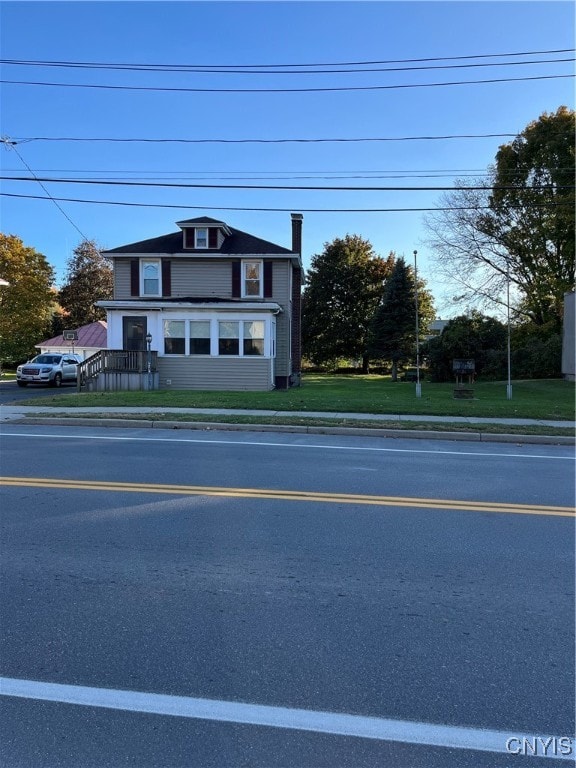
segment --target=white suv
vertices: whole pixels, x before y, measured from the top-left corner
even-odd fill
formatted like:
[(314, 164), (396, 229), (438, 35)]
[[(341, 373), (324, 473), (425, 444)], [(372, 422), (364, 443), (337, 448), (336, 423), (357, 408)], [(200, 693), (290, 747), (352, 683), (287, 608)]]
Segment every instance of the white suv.
[(63, 382), (76, 382), (77, 374), (77, 366), (82, 360), (80, 355), (69, 353), (44, 353), (37, 356), (25, 364), (17, 367), (17, 385), (22, 388), (30, 384), (39, 383), (54, 387), (60, 387)]

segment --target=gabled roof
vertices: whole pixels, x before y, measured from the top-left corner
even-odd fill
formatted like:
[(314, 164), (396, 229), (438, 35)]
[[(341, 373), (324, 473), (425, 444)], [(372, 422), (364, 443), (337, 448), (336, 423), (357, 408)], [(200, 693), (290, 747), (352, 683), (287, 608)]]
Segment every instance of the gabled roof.
[(230, 232), (219, 249), (183, 249), (183, 233), (180, 231), (145, 240), (104, 251), (105, 255), (136, 254), (200, 254), (213, 255), (217, 254), (226, 255), (293, 255), (292, 251), (288, 249), (244, 232), (207, 217), (202, 217), (198, 219), (193, 219), (186, 222), (177, 222), (181, 225), (196, 223), (208, 223), (223, 224)]
[[(106, 348), (107, 344), (107, 322), (103, 320), (99, 320), (81, 327), (77, 329), (78, 338), (74, 343), (74, 347), (101, 348)], [(54, 347), (71, 346), (71, 342), (64, 339), (63, 334), (57, 336), (35, 345), (37, 347)]]

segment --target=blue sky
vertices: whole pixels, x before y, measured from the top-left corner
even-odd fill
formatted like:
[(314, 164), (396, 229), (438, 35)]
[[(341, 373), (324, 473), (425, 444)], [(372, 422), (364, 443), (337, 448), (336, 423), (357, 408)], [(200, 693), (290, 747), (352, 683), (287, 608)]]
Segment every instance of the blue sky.
[[(141, 64), (255, 65), (314, 64), (444, 58), (574, 49), (574, 3), (561, 2), (1, 2), (1, 59)], [(10, 138), (286, 139), (379, 138), (520, 132), (531, 120), (564, 104), (574, 107), (574, 80), (567, 78), (478, 84), (363, 90), (266, 93), (140, 91), (4, 84), (1, 93), (1, 134)], [(68, 259), (84, 234), (105, 249), (174, 231), (176, 221), (206, 214), (281, 245), (290, 247), (290, 211), (304, 211), (304, 264), (328, 242), (347, 233), (363, 235), (384, 257), (391, 250), (410, 259), (418, 248), (418, 268), (437, 298), (439, 315), (455, 314), (441, 299), (450, 287), (436, 281), (433, 261), (426, 246), (421, 212), (305, 212), (309, 209), (335, 209), (435, 207), (442, 193), (418, 191), (338, 191), (127, 188), (45, 182), (52, 197), (145, 203), (170, 207), (132, 207), (60, 202), (71, 223), (51, 201), (0, 197), (1, 230), (45, 254), (61, 283)], [(390, 142), (232, 144), (192, 143), (23, 142), (15, 146), (22, 159), (4, 146), (0, 151), (3, 176), (30, 175), (25, 163), (40, 177), (121, 179), (221, 184), (452, 186), (454, 176), (485, 171), (505, 138), (491, 138)], [(2, 80), (172, 88), (234, 89), (273, 89), (367, 87), (574, 74), (573, 62), (389, 72), (309, 74), (225, 74), (123, 71), (2, 65)], [(572, 58), (570, 53), (439, 62), (435, 65)], [(38, 182), (2, 181), (3, 193), (46, 196)], [(281, 211), (221, 210), (225, 208), (285, 208)], [(387, 67), (419, 66), (415, 63)]]

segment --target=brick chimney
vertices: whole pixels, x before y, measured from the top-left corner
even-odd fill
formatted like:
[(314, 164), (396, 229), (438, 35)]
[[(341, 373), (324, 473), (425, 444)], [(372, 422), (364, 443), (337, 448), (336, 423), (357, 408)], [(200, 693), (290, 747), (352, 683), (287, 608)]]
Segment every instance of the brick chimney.
[(292, 251), (299, 254), (301, 257), (302, 249), (302, 227), (303, 215), (300, 213), (291, 213), (292, 227)]

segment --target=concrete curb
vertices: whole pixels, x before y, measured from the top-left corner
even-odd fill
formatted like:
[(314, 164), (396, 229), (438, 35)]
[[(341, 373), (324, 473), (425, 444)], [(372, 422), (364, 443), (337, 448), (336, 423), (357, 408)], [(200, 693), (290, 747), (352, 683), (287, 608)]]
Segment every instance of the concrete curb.
[(477, 442), (488, 442), (530, 444), (575, 445), (576, 437), (560, 436), (483, 433), (478, 432), (438, 431), (395, 429), (290, 425), (251, 424), (237, 424), (221, 422), (198, 422), (164, 421), (143, 419), (28, 417), (9, 422), (15, 424), (69, 426), (96, 426), (112, 428), (126, 428), (139, 429), (146, 428), (180, 430), (267, 432), (335, 435), (392, 438), (429, 439)]

